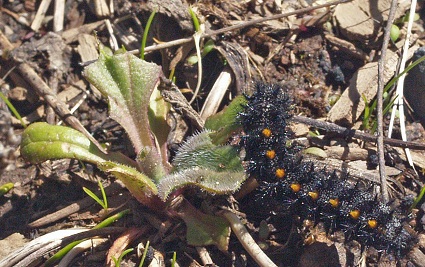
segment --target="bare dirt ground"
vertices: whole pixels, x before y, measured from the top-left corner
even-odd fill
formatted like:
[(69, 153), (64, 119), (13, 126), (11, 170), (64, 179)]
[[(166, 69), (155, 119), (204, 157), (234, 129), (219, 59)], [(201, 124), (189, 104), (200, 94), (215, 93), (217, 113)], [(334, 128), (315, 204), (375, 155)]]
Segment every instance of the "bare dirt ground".
[[(109, 117), (107, 100), (81, 76), (83, 68), (98, 57), (97, 42), (109, 47), (124, 47), (128, 51), (139, 49), (145, 25), (153, 9), (158, 11), (148, 36), (146, 60), (160, 65), (166, 77), (174, 73), (175, 83), (190, 101), (197, 84), (197, 64), (191, 64), (186, 60), (195, 54), (193, 40), (158, 50), (156, 45), (191, 37), (195, 31), (188, 10), (190, 4), (205, 27), (205, 34), (214, 33), (203, 41), (212, 40), (215, 48), (203, 57), (203, 74), (201, 90), (191, 105), (197, 112), (201, 111), (214, 84), (223, 72), (231, 73), (231, 85), (217, 104), (218, 111), (229, 104), (232, 98), (245, 92), (253, 80), (284, 84), (293, 97), (295, 114), (369, 132), (375, 117), (371, 117), (367, 127), (362, 124), (365, 97), (369, 102), (375, 98), (378, 78), (377, 68), (390, 2), (382, 0), (374, 2), (360, 0), (345, 4), (328, 6), (277, 19), (265, 21), (215, 34), (215, 31), (241, 23), (319, 5), (325, 2), (285, 1), (123, 1), (110, 1), (66, 1), (61, 8), (48, 3), (45, 12), (41, 11), (46, 1), (3, 1), (1, 6), (0, 21), (0, 50), (2, 55), (0, 69), (1, 91), (19, 112), (26, 124), (41, 121), (55, 124), (69, 116), (48, 104), (49, 95), (54, 96), (54, 103), (63, 103), (97, 141), (134, 158), (134, 151), (123, 128)], [(159, 266), (168, 266), (175, 251), (179, 266), (258, 266), (235, 237), (231, 236), (228, 251), (224, 252), (213, 246), (196, 248), (185, 243), (185, 226), (178, 220), (154, 213), (139, 203), (111, 177), (89, 164), (83, 166), (76, 160), (49, 161), (36, 166), (27, 163), (20, 156), (19, 148), (23, 127), (4, 102), (0, 100), (0, 185), (11, 182), (15, 187), (0, 198), (0, 259), (34, 238), (56, 230), (78, 227), (92, 227), (103, 219), (101, 208), (84, 193), (82, 186), (97, 190), (97, 179), (101, 179), (107, 190), (110, 214), (130, 208), (131, 214), (115, 222), (116, 232), (111, 232), (101, 244), (77, 255), (70, 266), (105, 266), (106, 251), (110, 250), (113, 242), (126, 231), (134, 239), (118, 251), (151, 241), (151, 258), (164, 260)], [(354, 266), (361, 262), (362, 252), (356, 244), (344, 244), (337, 235), (331, 238), (317, 227), (296, 233), (291, 239), (273, 230), (277, 225), (286, 223), (259, 217), (255, 212), (242, 209), (250, 205), (250, 200), (242, 199), (236, 206), (240, 205), (240, 215), (254, 238), (278, 266)], [(306, 146), (318, 147), (327, 154), (330, 161), (321, 164), (347, 168), (354, 178), (371, 185), (379, 183), (378, 169), (365, 167), (376, 154), (375, 144), (324, 131), (320, 126), (310, 127), (295, 121), (291, 127)], [(402, 150), (394, 144), (386, 144), (386, 155), (391, 199), (401, 199), (408, 195), (416, 197), (423, 186), (425, 159), (420, 149), (411, 151), (417, 173), (409, 166)], [(399, 260), (371, 249), (365, 253), (367, 266), (425, 266), (421, 201), (414, 210), (410, 224), (418, 236), (418, 244), (411, 253)], [(406, 78), (408, 84), (407, 139), (422, 143), (424, 132), (421, 122), (425, 104), (421, 86), (425, 74), (417, 71)], [(384, 83), (392, 77), (399, 63), (407, 26), (405, 18), (410, 3), (400, 1), (395, 23), (400, 29), (400, 36), (389, 44)], [(424, 43), (423, 1), (415, 8), (418, 16), (413, 25), (409, 58)], [(183, 140), (198, 130), (187, 120), (186, 129), (177, 129), (170, 135), (168, 147), (171, 155)], [(198, 209), (205, 205), (222, 205), (223, 200), (197, 196), (188, 198)], [(122, 266), (138, 266), (141, 257), (134, 251), (123, 258)], [(32, 70), (47, 87), (48, 92), (34, 86), (28, 70)], [(47, 255), (39, 255), (33, 266), (41, 266)], [(265, 223), (271, 234), (265, 238), (260, 234)], [(402, 132), (397, 125), (392, 136), (399, 139)], [(385, 129), (388, 133), (389, 113), (384, 117)], [(63, 214), (53, 213), (63, 208)]]

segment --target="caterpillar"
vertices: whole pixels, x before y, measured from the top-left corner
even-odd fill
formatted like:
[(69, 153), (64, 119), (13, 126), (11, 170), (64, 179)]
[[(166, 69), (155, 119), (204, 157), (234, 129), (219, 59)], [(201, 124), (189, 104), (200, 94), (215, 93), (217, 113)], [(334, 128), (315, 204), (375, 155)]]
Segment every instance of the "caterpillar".
[(289, 143), (292, 134), (287, 125), (292, 116), (291, 106), (292, 102), (287, 92), (280, 85), (257, 82), (255, 86), (255, 91), (251, 96), (246, 96), (247, 102), (238, 117), (244, 131), (239, 145), (245, 150), (246, 172), (260, 183), (256, 193), (258, 198), (266, 204), (261, 206), (273, 213), (282, 212), (298, 216), (302, 220), (313, 220), (316, 224), (322, 222), (328, 232), (343, 231), (346, 241), (356, 240), (364, 247), (373, 247), (380, 251), (385, 251), (398, 257), (405, 255), (415, 243), (416, 237), (408, 232), (404, 226), (408, 218), (403, 207), (382, 203), (371, 187), (363, 188), (358, 184), (353, 184), (345, 177), (332, 170), (318, 169), (312, 162), (304, 161), (300, 155), (300, 147)]

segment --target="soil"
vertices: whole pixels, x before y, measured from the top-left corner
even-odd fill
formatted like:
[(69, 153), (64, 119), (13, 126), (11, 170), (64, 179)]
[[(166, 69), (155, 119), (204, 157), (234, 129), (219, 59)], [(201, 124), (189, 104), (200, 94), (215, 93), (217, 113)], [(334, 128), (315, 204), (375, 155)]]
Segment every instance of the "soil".
[[(67, 1), (62, 16), (51, 3), (44, 18), (39, 18), (40, 1), (3, 1), (0, 16), (0, 45), (2, 55), (0, 69), (1, 91), (13, 105), (27, 124), (42, 120), (54, 125), (66, 117), (47, 104), (46, 95), (41, 95), (28, 80), (18, 67), (24, 61), (49, 87), (57, 102), (65, 103), (69, 109), (75, 108), (73, 115), (99, 143), (108, 145), (110, 151), (119, 151), (134, 159), (134, 150), (123, 128), (109, 117), (107, 99), (84, 79), (81, 73), (86, 65), (97, 59), (97, 41), (110, 48), (114, 36), (117, 45), (129, 51), (140, 48), (144, 27), (155, 6), (159, 8), (148, 36), (147, 46), (193, 36), (194, 30), (192, 20), (187, 10), (190, 3), (206, 29), (206, 33), (247, 21), (309, 7), (311, 2), (283, 1), (159, 1), (113, 1), (113, 10), (105, 4), (100, 9), (84, 1)], [(333, 6), (256, 24), (209, 37), (216, 47), (203, 58), (203, 74), (201, 90), (192, 105), (193, 109), (200, 113), (215, 82), (224, 69), (230, 69), (233, 81), (218, 106), (219, 112), (237, 95), (250, 92), (252, 79), (281, 84), (291, 93), (294, 104), (294, 113), (319, 120), (328, 119), (354, 129), (370, 130), (361, 126), (362, 118), (351, 112), (338, 117), (332, 109), (337, 101), (348, 101), (349, 105), (357, 105), (351, 95), (342, 100), (345, 90), (354, 86), (360, 69), (378, 61), (387, 14), (377, 16), (378, 12), (365, 12), (371, 20), (379, 22), (375, 31), (369, 33), (370, 27), (360, 28), (346, 26), (350, 11), (342, 11)], [(206, 252), (185, 243), (185, 228), (181, 220), (153, 212), (136, 201), (112, 176), (108, 176), (90, 164), (82, 164), (75, 160), (60, 160), (31, 165), (22, 159), (19, 148), (23, 127), (4, 102), (0, 100), (0, 185), (13, 182), (14, 188), (0, 198), (0, 260), (27, 241), (56, 230), (78, 227), (92, 227), (102, 219), (102, 209), (87, 197), (82, 188), (87, 187), (94, 191), (98, 189), (98, 179), (108, 190), (110, 215), (128, 208), (132, 213), (113, 224), (126, 230), (151, 228), (145, 232), (138, 232), (129, 247), (133, 249), (151, 239), (153, 257), (165, 259), (167, 267), (175, 250), (179, 265), (257, 266), (235, 237), (231, 236), (228, 251), (224, 252), (213, 246), (205, 247)], [(275, 242), (286, 238), (272, 235), (263, 240), (259, 233), (265, 226), (272, 229), (285, 222), (267, 218), (257, 218), (255, 213), (244, 211), (248, 214), (240, 214), (254, 238), (279, 266), (353, 266), (358, 263), (362, 253), (358, 246), (341, 242), (337, 234), (331, 238), (317, 227), (298, 233), (287, 244)], [(292, 127), (298, 139), (315, 133), (318, 138), (309, 138), (306, 145), (320, 147), (339, 162), (339, 166), (353, 162), (366, 166), (370, 153), (375, 154), (374, 144), (346, 138), (295, 122)], [(174, 68), (175, 83), (190, 101), (197, 82), (197, 65), (188, 64), (186, 59), (195, 53), (193, 41), (160, 50), (148, 50), (145, 60), (161, 65), (166, 78)], [(387, 147), (386, 156), (392, 189), (391, 198), (400, 199), (407, 195), (417, 196), (423, 184), (425, 161), (421, 151), (413, 150), (414, 163), (419, 173), (414, 172), (398, 148)], [(424, 266), (423, 242), (419, 242), (414, 253), (400, 259), (380, 254), (372, 248), (367, 251), (367, 266), (414, 266)], [(109, 235), (109, 241), (75, 258), (71, 266), (105, 266), (105, 253), (122, 232)], [(169, 135), (168, 146), (170, 156), (184, 139), (198, 131), (198, 127), (185, 117), (176, 120), (181, 128)], [(206, 203), (216, 207), (220, 205), (249, 205), (249, 201), (243, 200), (237, 204), (229, 198), (211, 197), (195, 190), (185, 195), (197, 209)], [(417, 104), (415, 110), (408, 110), (407, 134), (410, 141), (422, 142), (424, 130), (416, 113), (421, 114), (425, 105)], [(413, 46), (423, 46), (423, 11), (421, 2), (415, 11), (420, 15), (413, 28)], [(420, 240), (423, 240), (422, 211), (419, 204), (410, 221)], [(396, 18), (401, 29), (400, 41), (405, 37), (407, 25), (399, 19), (408, 11), (402, 6)], [(133, 251), (123, 259), (122, 266), (135, 266), (140, 259)], [(342, 144), (359, 152), (355, 155), (338, 155), (335, 147)], [(389, 49), (399, 58), (402, 42), (390, 42)], [(366, 167), (350, 167), (356, 179), (364, 179), (358, 173), (366, 172)], [(363, 79), (376, 81), (377, 73), (370, 71)], [(62, 216), (53, 213), (67, 207), (68, 213)], [(368, 179), (379, 177), (378, 170), (373, 169)], [(53, 24), (62, 17), (63, 28)], [(395, 128), (393, 136), (400, 137), (400, 128)], [(376, 92), (367, 95), (370, 102)], [(74, 203), (80, 203), (78, 208), (70, 208)], [(199, 255), (210, 255), (209, 261)], [(383, 120), (388, 125), (389, 115)], [(324, 260), (323, 255), (331, 255)]]

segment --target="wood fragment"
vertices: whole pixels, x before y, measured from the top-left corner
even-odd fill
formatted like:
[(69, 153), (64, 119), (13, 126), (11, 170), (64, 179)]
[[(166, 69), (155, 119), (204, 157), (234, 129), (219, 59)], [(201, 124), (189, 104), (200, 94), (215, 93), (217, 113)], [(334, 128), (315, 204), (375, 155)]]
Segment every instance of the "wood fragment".
[[(331, 132), (341, 134), (345, 138), (354, 138), (370, 142), (376, 142), (376, 136), (359, 131), (348, 128), (343, 127), (336, 124), (317, 120), (309, 118), (302, 116), (294, 116), (292, 120), (296, 122), (302, 123), (325, 130)], [(384, 143), (392, 146), (406, 148), (416, 149), (421, 150), (425, 150), (425, 144), (419, 142), (405, 141), (389, 138), (384, 138)]]
[(63, 30), (64, 21), (65, 5), (65, 0), (55, 0), (54, 7), (55, 12), (54, 10), (53, 27), (53, 31), (55, 32), (59, 32)]
[[(28, 125), (33, 122), (37, 121), (42, 118), (42, 117), (45, 113), (45, 107), (42, 105), (35, 110), (29, 114), (23, 117), (22, 118), (22, 122), (23, 120), (24, 124)], [(11, 121), (13, 125), (21, 125), (21, 121), (13, 116), (11, 117)]]
[(381, 51), (381, 56), (378, 62), (378, 71), (377, 94), (377, 136), (377, 151), (379, 162), (379, 167), (381, 186), (381, 198), (384, 203), (389, 203), (389, 195), (387, 185), (387, 178), (385, 170), (384, 145), (384, 141), (383, 108), (384, 110), (383, 104), (384, 78), (386, 67), (387, 59), (386, 54), (387, 54), (391, 28), (394, 20), (397, 2), (397, 0), (391, 0), (391, 4), (387, 23), (385, 28), (382, 46)]
[(29, 27), (29, 24), (26, 18), (26, 17), (23, 16), (3, 7), (0, 7), (0, 12), (3, 12), (14, 18), (16, 21), (28, 27)]
[(42, 0), (42, 1), (37, 12), (35, 17), (31, 25), (31, 29), (35, 30), (33, 31), (37, 31), (39, 30), (44, 19), (49, 6), (50, 6), (51, 0)]
[(88, 24), (83, 25), (79, 27), (70, 29), (63, 32), (62, 34), (62, 38), (63, 38), (65, 43), (68, 44), (77, 41), (80, 34), (86, 33), (87, 34), (93, 34), (93, 31), (97, 29), (100, 30), (104, 25), (105, 27), (105, 20), (102, 20)]
[[(352, 1), (353, 0), (342, 0), (338, 1), (334, 1), (324, 4), (305, 8), (280, 14), (265, 17), (258, 19), (240, 23), (239, 24), (223, 28), (203, 34), (200, 38), (205, 38), (213, 36), (222, 34), (236, 30), (248, 27), (256, 24), (271, 20), (275, 20), (279, 19), (293, 15), (298, 15), (302, 14), (321, 8), (328, 7)], [(150, 46), (145, 48), (145, 52), (154, 51), (171, 47), (179, 45), (193, 41), (193, 37), (188, 37), (156, 45)], [(131, 53), (136, 54), (140, 54), (139, 50), (132, 50)]]
[(324, 148), (326, 153), (328, 157), (343, 160), (351, 160), (349, 161), (358, 160), (362, 160), (366, 161), (368, 156), (368, 152), (366, 149), (358, 148), (347, 147), (335, 146), (325, 146)]
[(200, 116), (190, 105), (179, 89), (169, 80), (161, 77), (158, 88), (160, 91), (163, 98), (172, 105), (175, 110), (182, 114), (187, 118), (193, 123), (193, 127), (198, 130), (202, 130), (205, 122), (203, 120)]
[(200, 117), (205, 120), (210, 116), (216, 113), (232, 81), (231, 71), (229, 67), (225, 67), (225, 68), (220, 74), (207, 97), (201, 111)]
[[(335, 8), (334, 17), (337, 23), (340, 32), (350, 40), (358, 41), (367, 44), (376, 40), (382, 33), (382, 26), (384, 22), (388, 20), (391, 0), (378, 0), (374, 1), (364, 0), (353, 0), (352, 2), (341, 5), (339, 5)], [(399, 0), (397, 4), (396, 17), (398, 18), (403, 16), (407, 10), (409, 1), (401, 1)]]
[(222, 210), (219, 214), (220, 215), (227, 219), (234, 233), (237, 237), (240, 242), (247, 251), (258, 265), (264, 267), (268, 266), (269, 267), (278, 267), (261, 249), (249, 233), (238, 217), (233, 213), (229, 211)]
[(214, 264), (214, 263), (208, 251), (205, 247), (196, 247), (196, 249), (201, 259), (203, 266), (213, 266)]
[(360, 59), (364, 61), (369, 61), (369, 56), (363, 51), (352, 43), (348, 41), (326, 33), (325, 37), (331, 44), (337, 47), (348, 54)]
[(414, 264), (419, 267), (424, 267), (425, 265), (425, 255), (420, 249), (416, 248), (414, 248), (409, 254), (409, 259), (411, 259)]
[[(334, 106), (333, 106), (328, 115), (328, 120), (332, 122), (337, 122), (343, 125), (352, 125), (357, 121), (363, 112), (365, 107), (376, 95), (377, 91), (376, 85), (378, 81), (378, 64), (375, 62), (371, 62), (362, 67), (355, 73), (350, 81), (349, 85)], [(394, 75), (397, 67), (397, 63), (399, 58), (398, 54), (389, 50), (385, 65), (383, 76), (383, 83), (387, 83)], [(411, 57), (418, 47), (417, 45), (409, 49), (409, 57)], [(363, 102), (362, 96), (366, 97), (368, 103)]]
[(78, 44), (77, 50), (80, 55), (82, 63), (83, 65), (85, 62), (89, 62), (98, 59), (99, 55), (98, 51), (98, 47), (96, 38), (92, 35), (83, 33), (78, 36), (78, 40), (79, 46)]
[[(105, 1), (106, 0), (92, 0), (88, 2), (90, 2), (94, 4), (94, 9), (95, 13), (98, 18), (102, 18), (109, 17), (111, 14), (108, 5)], [(112, 0), (111, 2), (113, 2)]]
[(107, 253), (105, 266), (114, 267), (115, 265), (114, 261), (112, 259), (113, 256), (116, 259), (118, 259), (122, 253), (134, 240), (148, 232), (151, 228), (150, 226), (143, 226), (145, 227), (137, 228), (130, 228), (124, 232), (121, 236), (116, 239), (110, 248)]

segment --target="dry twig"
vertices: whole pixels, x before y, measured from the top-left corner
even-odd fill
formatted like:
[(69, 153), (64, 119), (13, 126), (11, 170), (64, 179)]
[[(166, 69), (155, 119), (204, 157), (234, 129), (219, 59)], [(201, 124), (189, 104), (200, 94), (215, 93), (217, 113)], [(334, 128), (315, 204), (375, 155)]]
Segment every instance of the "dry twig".
[(227, 219), (234, 233), (247, 252), (248, 252), (257, 264), (262, 267), (277, 267), (277, 265), (265, 254), (254, 240), (245, 227), (236, 215), (232, 212), (223, 210), (219, 214)]
[[(240, 29), (267, 21), (279, 19), (293, 15), (298, 15), (310, 12), (310, 11), (318, 9), (332, 6), (337, 5), (343, 3), (351, 2), (353, 0), (337, 0), (339, 1), (334, 1), (324, 4), (305, 8), (293, 11), (275, 15), (266, 17), (259, 19), (254, 20), (240, 23), (239, 24), (223, 28), (203, 34), (200, 39), (213, 36)], [(144, 52), (149, 52), (163, 49), (183, 44), (193, 41), (194, 37), (184, 38), (164, 43), (153, 45), (145, 48)], [(140, 53), (138, 49), (129, 51), (134, 54), (138, 54)]]
[[(340, 126), (336, 124), (305, 117), (303, 116), (294, 116), (293, 121), (305, 124), (314, 127), (322, 129), (330, 132), (337, 133), (342, 135), (346, 138), (354, 138), (365, 141), (372, 142), (377, 142), (377, 136), (369, 134)], [(386, 138), (384, 136), (383, 140), (385, 144), (391, 145), (397, 147), (408, 148), (412, 149), (425, 150), (425, 144), (423, 143), (408, 141), (403, 141), (398, 139)]]
[(379, 168), (381, 183), (381, 193), (382, 199), (386, 204), (389, 200), (389, 197), (387, 187), (387, 183), (385, 171), (384, 146), (383, 114), (383, 94), (384, 84), (383, 80), (384, 70), (384, 64), (386, 57), (386, 53), (390, 37), (390, 31), (394, 20), (397, 2), (397, 0), (392, 0), (389, 14), (387, 24), (385, 28), (383, 42), (381, 50), (381, 57), (378, 63), (378, 78), (377, 101), (377, 135), (378, 133), (377, 142), (377, 151), (379, 162)]

